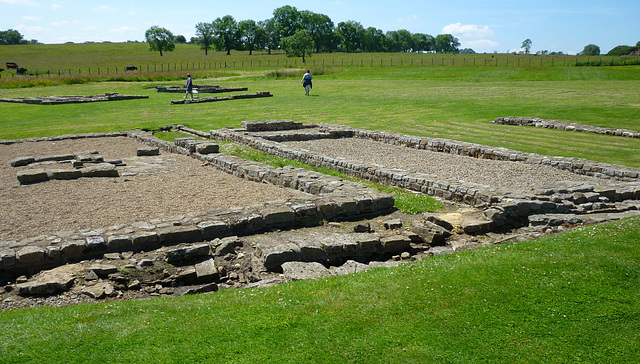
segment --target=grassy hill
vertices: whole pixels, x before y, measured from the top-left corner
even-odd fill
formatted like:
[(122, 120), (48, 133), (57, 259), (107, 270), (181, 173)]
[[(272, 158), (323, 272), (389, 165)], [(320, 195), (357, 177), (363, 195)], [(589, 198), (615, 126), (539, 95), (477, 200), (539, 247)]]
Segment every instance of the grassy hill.
[[(137, 302), (110, 302), (61, 308), (42, 308), (0, 312), (0, 362), (346, 362), (363, 363), (450, 362), (569, 363), (638, 362), (640, 335), (640, 219), (633, 219), (596, 226), (587, 226), (557, 236), (438, 257), (394, 269), (371, 271), (347, 277), (287, 284), (271, 288), (219, 292), (215, 294)], [(418, 135), (436, 136), (547, 154), (573, 156), (640, 168), (639, 140), (634, 139), (488, 124), (496, 116), (530, 116), (602, 126), (639, 130), (640, 73), (637, 66), (603, 67), (576, 67), (556, 57), (553, 65), (532, 56), (507, 65), (501, 54), (498, 66), (480, 64), (492, 55), (459, 56), (423, 55), (314, 55), (315, 65), (296, 66), (282, 55), (233, 55), (230, 59), (216, 52), (208, 57), (240, 63), (245, 59), (269, 59), (269, 65), (195, 71), (195, 83), (249, 87), (249, 92), (269, 90), (274, 98), (191, 105), (169, 105), (170, 101), (183, 95), (155, 93), (155, 84), (182, 84), (185, 72), (128, 77), (81, 79), (75, 84), (39, 85), (0, 81), (0, 97), (91, 94), (114, 92), (150, 95), (149, 100), (51, 106), (0, 103), (0, 139), (158, 127), (180, 123), (201, 130), (240, 125), (241, 120), (285, 118), (303, 122), (325, 122)], [(160, 60), (142, 44), (85, 44), (79, 45), (0, 47), (0, 61), (33, 62), (32, 70), (52, 64), (67, 68), (110, 67)], [(180, 45), (160, 61), (193, 62), (205, 56), (194, 46)], [(315, 74), (313, 97), (305, 97), (299, 81), (306, 66)], [(371, 56), (369, 67), (361, 57)]]

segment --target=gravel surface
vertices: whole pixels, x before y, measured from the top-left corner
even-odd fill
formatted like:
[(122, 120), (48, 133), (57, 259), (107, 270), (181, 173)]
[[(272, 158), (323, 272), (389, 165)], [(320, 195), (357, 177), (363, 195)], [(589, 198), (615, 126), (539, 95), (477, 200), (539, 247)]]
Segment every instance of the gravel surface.
[[(17, 240), (67, 230), (106, 228), (118, 224), (128, 224), (139, 221), (146, 221), (235, 206), (245, 206), (275, 200), (286, 200), (300, 193), (295, 191), (270, 185), (246, 181), (209, 167), (187, 156), (161, 152), (161, 157), (136, 157), (136, 150), (143, 145), (127, 137), (113, 137), (43, 142), (27, 142), (0, 146), (0, 241)], [(19, 170), (26, 168), (71, 168), (70, 164), (56, 164), (24, 167), (11, 167), (10, 161), (17, 157), (29, 156), (40, 157), (96, 150), (106, 159), (121, 159), (130, 166), (120, 171), (121, 177), (83, 178), (72, 180), (54, 180), (20, 187), (16, 176)]]
[(328, 139), (282, 143), (295, 148), (303, 148), (316, 153), (336, 158), (340, 157), (350, 160), (380, 165), (389, 168), (396, 168), (408, 171), (429, 174), (441, 179), (463, 181), (503, 189), (515, 191), (530, 191), (538, 187), (558, 181), (590, 181), (603, 184), (608, 182), (598, 178), (579, 175), (547, 166), (528, 164), (517, 162), (488, 160), (403, 147), (374, 141), (352, 138)]

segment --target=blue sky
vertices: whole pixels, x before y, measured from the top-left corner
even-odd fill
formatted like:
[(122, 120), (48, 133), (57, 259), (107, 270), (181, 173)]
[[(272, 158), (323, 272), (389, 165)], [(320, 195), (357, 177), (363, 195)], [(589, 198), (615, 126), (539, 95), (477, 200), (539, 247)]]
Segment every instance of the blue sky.
[(604, 54), (617, 45), (635, 45), (640, 39), (640, 0), (605, 1), (601, 0), (514, 0), (510, 1), (476, 0), (439, 1), (423, 0), (361, 0), (295, 1), (247, 0), (225, 1), (208, 0), (170, 1), (126, 1), (120, 0), (98, 1), (48, 0), (0, 0), (0, 30), (17, 29), (28, 39), (35, 39), (44, 43), (62, 43), (67, 42), (144, 40), (144, 33), (151, 25), (158, 25), (189, 38), (193, 36), (197, 22), (210, 22), (225, 15), (231, 15), (238, 21), (247, 19), (260, 20), (271, 18), (275, 9), (285, 5), (328, 15), (336, 25), (341, 21), (354, 20), (366, 27), (374, 27), (385, 31), (405, 29), (413, 33), (423, 33), (433, 35), (448, 33), (458, 37), (462, 48), (471, 48), (478, 52), (497, 52), (519, 51), (524, 39), (532, 39), (532, 52), (544, 50), (576, 54), (589, 44), (597, 44)]

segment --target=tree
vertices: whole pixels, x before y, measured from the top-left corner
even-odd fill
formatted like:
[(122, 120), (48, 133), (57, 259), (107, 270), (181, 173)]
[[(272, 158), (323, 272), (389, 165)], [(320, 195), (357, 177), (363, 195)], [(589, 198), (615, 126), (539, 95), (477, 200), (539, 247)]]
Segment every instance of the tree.
[(381, 52), (386, 50), (386, 37), (384, 32), (380, 29), (369, 27), (363, 31), (361, 46), (364, 52)]
[(214, 32), (216, 39), (216, 45), (218, 49), (227, 51), (227, 55), (230, 55), (230, 51), (233, 49), (237, 49), (240, 43), (240, 34), (237, 22), (235, 20), (232, 16), (228, 15), (221, 18), (217, 18), (213, 23)]
[(600, 48), (596, 45), (592, 44), (588, 44), (590, 45), (585, 46), (582, 52), (579, 53), (579, 55), (588, 56), (595, 56), (600, 55)]
[(196, 25), (196, 35), (198, 38), (198, 42), (201, 46), (201, 50), (205, 50), (205, 55), (208, 55), (208, 50), (212, 49), (214, 38), (214, 28), (212, 23), (207, 23), (201, 22)]
[(302, 20), (302, 16), (300, 12), (294, 7), (288, 5), (275, 9), (273, 13), (273, 21), (277, 24), (277, 28), (279, 32), (279, 40), (285, 37), (294, 35), (297, 30), (303, 29)]
[(240, 39), (245, 48), (249, 50), (249, 55), (252, 55), (252, 51), (257, 48), (262, 46), (264, 43), (266, 34), (264, 29), (258, 24), (252, 20), (245, 20), (238, 23), (239, 31), (240, 35)]
[(525, 39), (522, 44), (521, 47), (522, 48), (525, 50), (525, 54), (529, 54), (532, 45), (532, 41), (529, 39)]
[(163, 51), (173, 51), (175, 47), (174, 40), (173, 42), (174, 36), (169, 30), (157, 26), (153, 26), (146, 31), (145, 36), (146, 40), (149, 45), (151, 51), (159, 51), (161, 56), (163, 56)]
[(307, 30), (297, 30), (293, 36), (286, 37), (282, 38), (282, 46), (286, 53), (288, 57), (301, 57), (304, 64), (306, 61), (306, 56), (312, 56), (315, 45), (312, 37)]
[(23, 35), (18, 31), (13, 29), (9, 29), (5, 31), (0, 31), (0, 45), (9, 45), (26, 44), (30, 42), (23, 40)]
[(337, 29), (337, 34), (340, 44), (342, 44), (345, 49), (347, 53), (354, 52), (361, 47), (362, 39), (362, 35), (364, 34), (364, 30), (363, 26), (359, 23), (355, 21), (350, 20), (346, 22), (339, 22)]
[(415, 48), (414, 47), (414, 52), (430, 52), (435, 50), (435, 38), (427, 34), (417, 33), (412, 35)]
[(436, 36), (434, 42), (434, 48), (437, 53), (457, 53), (459, 52), (458, 48), (460, 44), (457, 38), (452, 36), (451, 34), (441, 34)]
[(607, 56), (624, 56), (628, 55), (635, 50), (636, 50), (636, 48), (629, 46), (621, 45), (615, 47), (607, 53)]
[(183, 44), (187, 43), (185, 36), (181, 35), (177, 35), (176, 37), (175, 35), (174, 42), (177, 43)]
[(271, 54), (271, 49), (277, 49), (280, 43), (279, 31), (278, 24), (272, 19), (267, 19), (259, 22), (260, 27), (264, 29), (265, 33), (265, 45), (268, 50), (268, 54)]
[(306, 29), (312, 37), (316, 46), (316, 54), (323, 50), (331, 52), (335, 42), (334, 24), (328, 15), (319, 14), (308, 11), (300, 11), (303, 29)]

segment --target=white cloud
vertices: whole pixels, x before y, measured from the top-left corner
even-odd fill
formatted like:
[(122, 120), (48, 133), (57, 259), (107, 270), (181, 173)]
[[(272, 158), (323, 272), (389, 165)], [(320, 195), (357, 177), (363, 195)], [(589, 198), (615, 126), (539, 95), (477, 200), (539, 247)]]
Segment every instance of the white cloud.
[(0, 3), (4, 3), (12, 5), (20, 5), (36, 7), (34, 6), (40, 6), (40, 3), (30, 0), (0, 0)]
[(442, 34), (451, 34), (458, 37), (471, 38), (477, 39), (482, 38), (490, 38), (495, 36), (495, 32), (487, 26), (480, 27), (479, 25), (471, 24), (453, 23), (446, 26), (442, 29)]
[(33, 16), (24, 16), (20, 19), (27, 21), (35, 21), (43, 19), (41, 17)]
[(479, 40), (465, 41), (464, 44), (465, 46), (471, 48), (495, 48), (499, 47), (500, 44), (497, 42), (485, 39), (477, 39)]
[(398, 22), (403, 23), (411, 22), (417, 20), (418, 18), (418, 16), (416, 15), (412, 15), (405, 18), (402, 18), (398, 19)]
[(102, 5), (96, 8), (91, 8), (92, 11), (103, 12), (112, 12), (118, 10), (107, 5)]
[(120, 26), (122, 27), (114, 28), (110, 28), (108, 31), (111, 33), (121, 33), (134, 32), (139, 30), (134, 26)]
[(54, 3), (51, 5), (51, 9), (54, 10), (60, 10), (63, 6), (60, 4)]
[(91, 31), (99, 29), (95, 26), (89, 26), (84, 29), (87, 31)]

